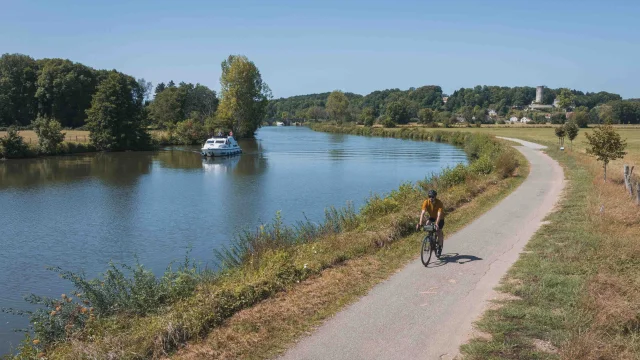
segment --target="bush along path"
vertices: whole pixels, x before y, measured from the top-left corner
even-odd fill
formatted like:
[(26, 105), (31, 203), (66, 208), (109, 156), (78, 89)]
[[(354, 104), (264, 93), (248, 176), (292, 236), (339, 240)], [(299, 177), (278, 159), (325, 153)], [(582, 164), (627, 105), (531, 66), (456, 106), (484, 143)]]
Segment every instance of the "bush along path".
[[(293, 339), (358, 296), (418, 255), (420, 235), (413, 232), (422, 198), (430, 188), (437, 188), (446, 206), (449, 232), (459, 228), (505, 196), (523, 181), (527, 168), (517, 166), (526, 162), (519, 153), (488, 136), (458, 133), (420, 133), (420, 137), (436, 139), (464, 147), (471, 161), (470, 165), (447, 169), (417, 184), (405, 184), (386, 196), (372, 196), (359, 212), (352, 208), (329, 209), (322, 224), (301, 223), (286, 227), (278, 215), (272, 223), (239, 235), (228, 249), (217, 254), (224, 269), (216, 274), (202, 273), (188, 263), (158, 279), (142, 266), (132, 267), (115, 265), (99, 279), (87, 280), (78, 275), (59, 271), (76, 286), (75, 295), (54, 299), (31, 298), (44, 308), (31, 316), (35, 331), (18, 350), (24, 357), (41, 355), (50, 358), (122, 358), (126, 359), (159, 358), (169, 354), (188, 357), (202, 350), (210, 357), (266, 357), (282, 351)], [(260, 323), (265, 317), (252, 318), (237, 326), (230, 325), (247, 314), (283, 300), (289, 301), (296, 321), (291, 321), (282, 307), (269, 313), (267, 323)], [(295, 294), (305, 294), (304, 289), (328, 280), (311, 303), (317, 305), (303, 311), (304, 304), (295, 302)], [(354, 284), (349, 276), (342, 282), (331, 281), (333, 275), (339, 277), (342, 270), (353, 272)], [(229, 330), (238, 331), (221, 342), (216, 340), (220, 333)], [(353, 284), (344, 292), (335, 290), (345, 284)], [(267, 326), (271, 327), (266, 336), (264, 331)]]

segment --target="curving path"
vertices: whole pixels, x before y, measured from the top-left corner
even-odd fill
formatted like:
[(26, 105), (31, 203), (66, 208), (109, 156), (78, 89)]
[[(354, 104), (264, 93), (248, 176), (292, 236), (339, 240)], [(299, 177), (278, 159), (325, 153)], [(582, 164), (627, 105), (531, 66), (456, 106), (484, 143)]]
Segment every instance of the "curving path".
[(531, 164), (530, 174), (523, 184), (496, 206), (463, 229), (445, 239), (444, 253), (446, 260), (439, 266), (424, 267), (418, 259), (373, 289), (359, 301), (348, 307), (326, 322), (311, 335), (303, 339), (281, 358), (298, 360), (315, 359), (451, 359), (457, 356), (459, 346), (469, 339), (472, 329), (472, 322), (480, 316), (490, 300), (498, 295), (493, 289), (508, 269), (517, 259), (525, 244), (537, 230), (546, 215), (551, 212), (564, 186), (564, 174), (559, 164), (539, 150), (545, 147), (516, 139), (504, 138), (523, 144), (516, 147)]

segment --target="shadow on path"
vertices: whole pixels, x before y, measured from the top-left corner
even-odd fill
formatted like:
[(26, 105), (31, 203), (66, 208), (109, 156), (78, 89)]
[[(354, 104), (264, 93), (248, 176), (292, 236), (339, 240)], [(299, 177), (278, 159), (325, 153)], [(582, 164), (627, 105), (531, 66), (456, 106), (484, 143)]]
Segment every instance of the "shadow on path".
[(442, 254), (441, 258), (434, 262), (428, 265), (429, 268), (443, 266), (450, 263), (454, 263), (462, 265), (470, 262), (484, 259), (471, 255), (461, 255), (457, 253), (450, 253), (448, 254)]

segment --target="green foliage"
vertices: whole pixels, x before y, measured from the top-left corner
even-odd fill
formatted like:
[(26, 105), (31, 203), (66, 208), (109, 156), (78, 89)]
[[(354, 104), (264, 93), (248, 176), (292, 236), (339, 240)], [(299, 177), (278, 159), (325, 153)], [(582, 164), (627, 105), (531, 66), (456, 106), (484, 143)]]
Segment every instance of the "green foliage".
[(157, 312), (162, 306), (191, 295), (206, 273), (200, 272), (187, 255), (184, 262), (174, 271), (170, 264), (162, 277), (157, 277), (138, 262), (133, 267), (123, 264), (110, 263), (107, 271), (96, 279), (87, 279), (84, 274), (65, 271), (58, 267), (48, 268), (73, 284), (75, 289), (70, 297), (64, 294), (58, 299), (31, 295), (25, 298), (29, 303), (40, 306), (35, 311), (3, 310), (10, 313), (29, 316), (35, 336), (39, 341), (41, 347), (69, 338), (72, 334), (84, 329), (86, 325), (99, 318), (114, 315), (142, 316)]
[(555, 134), (558, 139), (560, 144), (563, 144), (564, 140), (564, 138), (566, 135), (566, 131), (564, 126), (560, 126), (555, 128), (554, 129)]
[(35, 118), (37, 112), (38, 104), (35, 94), (37, 89), (37, 80), (39, 68), (38, 63), (32, 58), (28, 56), (19, 54), (4, 54), (0, 59), (0, 127), (9, 125), (26, 126)]
[(493, 161), (489, 155), (485, 154), (472, 163), (469, 167), (469, 171), (473, 173), (483, 175), (487, 175), (493, 172), (494, 166)]
[(449, 188), (455, 185), (461, 184), (465, 182), (468, 173), (468, 169), (463, 164), (459, 164), (452, 168), (445, 168), (440, 174), (437, 178), (437, 183), (439, 187), (444, 188)]
[(434, 122), (436, 117), (436, 113), (434, 110), (427, 108), (423, 108), (418, 111), (418, 118), (420, 123), (423, 124), (427, 124), (432, 123)]
[(207, 136), (207, 132), (205, 128), (198, 120), (188, 119), (178, 123), (175, 130), (175, 138), (179, 144), (188, 145), (201, 144), (206, 140)]
[(564, 127), (565, 132), (571, 143), (572, 145), (572, 141), (577, 137), (579, 130), (579, 128), (575, 121), (570, 121), (565, 124)]
[(255, 132), (259, 127), (266, 113), (266, 107), (271, 96), (271, 92), (267, 84), (263, 82), (261, 75), (256, 65), (245, 56), (239, 55), (231, 55), (221, 63), (222, 73), (220, 78), (221, 90), (221, 100), (217, 112), (217, 117), (225, 122), (228, 128), (233, 130), (235, 136), (242, 138), (253, 137)]
[(399, 203), (392, 197), (380, 197), (377, 193), (368, 198), (365, 204), (360, 211), (361, 215), (367, 218), (374, 218), (382, 216), (391, 213), (395, 211), (399, 208)]
[(380, 124), (381, 124), (386, 128), (392, 128), (396, 127), (396, 123), (392, 120), (392, 118), (387, 115), (385, 115), (380, 118)]
[(610, 161), (622, 158), (626, 155), (625, 149), (627, 144), (625, 140), (622, 140), (620, 134), (618, 134), (612, 126), (607, 124), (607, 125), (597, 127), (592, 134), (585, 133), (587, 140), (587, 154), (594, 156), (603, 163), (604, 173), (604, 179), (606, 182), (606, 174), (607, 166)]
[(589, 121), (589, 113), (585, 111), (575, 111), (572, 117), (572, 122), (576, 125), (581, 128), (587, 128)]
[(8, 128), (7, 133), (5, 137), (0, 138), (0, 157), (9, 159), (12, 158), (20, 158), (29, 157), (31, 153), (28, 146), (24, 141), (24, 140), (18, 133), (15, 127), (12, 126)]
[(149, 106), (149, 114), (154, 123), (163, 128), (170, 128), (180, 121), (184, 119), (182, 108), (183, 100), (180, 93), (176, 87), (168, 88), (157, 94)]
[(328, 96), (326, 106), (326, 110), (328, 114), (330, 119), (336, 121), (337, 123), (341, 123), (347, 119), (349, 104), (349, 100), (342, 91), (335, 90)]
[(373, 125), (375, 121), (375, 116), (374, 109), (371, 107), (365, 107), (361, 113), (360, 118), (361, 120), (364, 125), (369, 127), (373, 126)]
[(400, 101), (395, 101), (388, 104), (386, 108), (385, 114), (390, 118), (393, 123), (398, 124), (404, 124), (408, 123), (410, 118), (410, 114), (407, 108), (406, 102)]
[(92, 96), (95, 92), (99, 79), (99, 73), (89, 67), (63, 59), (46, 59), (39, 61), (41, 65), (38, 78), (38, 87), (35, 96), (38, 101), (39, 113), (47, 117), (57, 119), (65, 127), (75, 128), (84, 125), (87, 116), (86, 111), (91, 105)]
[[(612, 123), (625, 124), (640, 124), (640, 102), (636, 100), (617, 100), (619, 101), (614, 101), (607, 104), (610, 108), (609, 113), (605, 113), (606, 117), (611, 120)], [(607, 121), (603, 121), (603, 123), (607, 123)]]
[(350, 203), (343, 209), (330, 208), (325, 210), (325, 218), (323, 223), (315, 224), (308, 220), (298, 222), (291, 227), (284, 224), (279, 210), (271, 223), (262, 225), (255, 231), (245, 231), (235, 237), (230, 245), (220, 250), (214, 250), (215, 255), (222, 267), (227, 269), (236, 268), (246, 264), (250, 264), (255, 267), (260, 266), (260, 260), (274, 250), (283, 249), (298, 244), (311, 242), (317, 240), (320, 236), (332, 233), (337, 233), (355, 228), (360, 223), (360, 218)]
[(566, 115), (563, 113), (553, 113), (551, 117), (551, 123), (554, 124), (564, 124), (566, 121)]
[(569, 89), (563, 88), (564, 89), (560, 89), (560, 91), (558, 95), (557, 96), (557, 102), (559, 107), (565, 109), (570, 107), (574, 105), (575, 98), (576, 98), (574, 94)]
[(106, 79), (99, 85), (96, 93), (93, 98), (91, 107), (87, 112), (88, 117), (87, 123), (90, 133), (91, 142), (99, 151), (115, 151), (144, 149), (150, 147), (150, 138), (146, 130), (146, 123), (144, 107), (144, 91), (135, 79), (129, 76), (114, 71), (110, 71)]
[(494, 163), (494, 170), (497, 174), (499, 176), (504, 179), (505, 178), (512, 176), (514, 172), (520, 165), (518, 161), (513, 152), (507, 151), (503, 151), (495, 158)]
[(483, 134), (478, 134), (468, 139), (464, 144), (464, 149), (465, 151), (472, 161), (479, 159), (482, 155), (486, 155), (491, 157), (498, 153), (500, 148), (498, 144), (488, 135)]
[(39, 116), (32, 124), (34, 130), (38, 137), (38, 150), (44, 154), (55, 154), (59, 152), (60, 146), (64, 140), (65, 134), (61, 131), (62, 129), (61, 124), (54, 119), (50, 119), (45, 117)]

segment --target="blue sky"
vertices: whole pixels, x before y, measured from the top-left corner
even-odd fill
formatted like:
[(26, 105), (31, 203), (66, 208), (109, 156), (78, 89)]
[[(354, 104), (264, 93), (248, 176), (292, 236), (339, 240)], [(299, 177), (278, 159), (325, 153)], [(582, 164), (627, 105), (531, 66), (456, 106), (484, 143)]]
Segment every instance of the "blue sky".
[(228, 1), (132, 1), (0, 0), (0, 53), (24, 53), (36, 58), (51, 57), (67, 58), (96, 68), (118, 70), (154, 83), (173, 81), (198, 82), (219, 90), (220, 62), (230, 54), (244, 54), (256, 63), (275, 97), (330, 91), (336, 89), (363, 94), (376, 90), (437, 84), (449, 93), (461, 87), (484, 85), (569, 87), (585, 91), (608, 91), (621, 94), (625, 98), (640, 97), (640, 1), (541, 0), (481, 1), (335, 0), (312, 1), (296, 0)]

